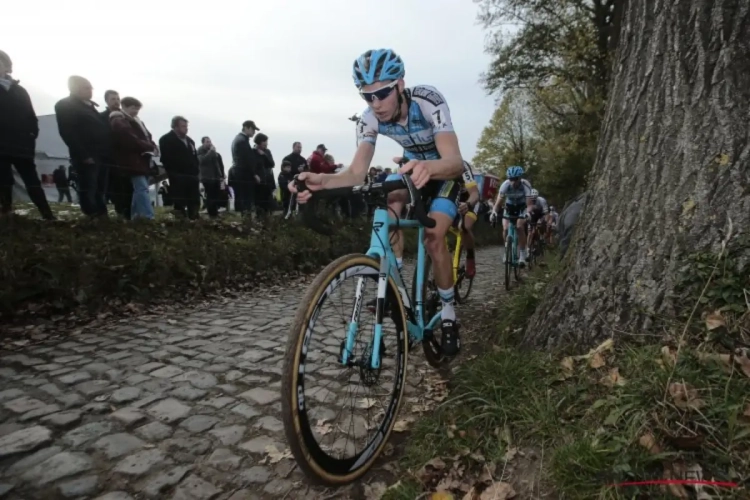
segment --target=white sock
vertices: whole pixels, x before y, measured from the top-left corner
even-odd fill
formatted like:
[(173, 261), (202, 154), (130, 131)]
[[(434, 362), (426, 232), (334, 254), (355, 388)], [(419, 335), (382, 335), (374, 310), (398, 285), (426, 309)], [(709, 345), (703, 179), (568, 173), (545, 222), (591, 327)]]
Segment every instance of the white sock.
[(399, 269), (400, 271), (403, 267), (403, 258), (396, 258), (397, 264), (398, 271)]
[(442, 320), (451, 320), (456, 321), (456, 316), (454, 306), (453, 304), (454, 300), (454, 289), (449, 289), (445, 290), (445, 289), (438, 288), (438, 293), (441, 299), (442, 304), (441, 315)]

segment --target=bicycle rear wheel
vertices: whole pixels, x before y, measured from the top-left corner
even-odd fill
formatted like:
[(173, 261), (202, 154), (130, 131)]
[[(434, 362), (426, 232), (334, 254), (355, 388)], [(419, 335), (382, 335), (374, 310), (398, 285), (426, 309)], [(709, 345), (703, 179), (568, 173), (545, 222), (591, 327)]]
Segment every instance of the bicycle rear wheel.
[[(380, 368), (372, 369), (369, 361), (372, 354), (374, 329), (367, 331), (361, 325), (373, 316), (364, 312), (355, 317), (360, 325), (357, 341), (348, 354), (348, 362), (345, 366), (341, 361), (346, 344), (331, 337), (339, 331), (344, 339), (353, 314), (365, 301), (362, 295), (368, 288), (374, 292), (377, 288), (380, 262), (366, 255), (347, 255), (336, 260), (323, 270), (308, 289), (300, 304), (290, 330), (282, 379), (282, 415), (287, 442), (299, 467), (312, 482), (329, 485), (343, 485), (357, 480), (369, 470), (384, 448), (395, 423), (405, 388), (408, 345), (405, 312), (401, 297), (393, 279), (388, 278), (386, 296), (390, 302), (392, 323), (387, 333), (384, 317)], [(341, 319), (326, 320), (321, 312), (326, 305), (334, 299), (345, 281), (353, 277), (360, 295), (347, 291), (341, 295), (347, 303), (332, 312), (341, 314)], [(365, 398), (342, 403), (339, 395), (330, 390), (346, 390), (347, 394), (361, 396), (359, 387), (348, 387), (357, 382), (365, 386)], [(327, 420), (352, 413), (350, 424), (330, 426)], [(363, 436), (353, 436), (355, 440), (336, 438), (342, 429), (349, 429)], [(353, 413), (360, 410), (379, 419), (374, 425)], [(316, 392), (307, 389), (306, 384), (316, 382), (328, 382)], [(313, 419), (314, 403), (320, 403), (320, 417)], [(392, 347), (386, 347), (385, 341), (395, 341)], [(385, 370), (393, 370), (393, 375), (382, 375)], [(315, 367), (315, 363), (326, 363), (320, 368)], [(379, 404), (376, 398), (381, 396), (384, 401)], [(358, 441), (365, 443), (360, 449), (357, 445)], [(385, 387), (372, 387), (381, 382)], [(315, 349), (312, 342), (321, 342)], [(328, 436), (332, 443), (324, 444)], [(333, 400), (324, 405), (329, 397)]]
[[(424, 278), (422, 294), (423, 302), (423, 324), (425, 324), (437, 314), (441, 302), (435, 281), (432, 272), (432, 263), (431, 259), (428, 255), (425, 260)], [(430, 365), (436, 368), (439, 368), (448, 363), (451, 359), (444, 355), (438, 337), (434, 331), (425, 331), (422, 343), (425, 358)], [(415, 267), (412, 283), (412, 303), (416, 302), (417, 280), (417, 271)]]

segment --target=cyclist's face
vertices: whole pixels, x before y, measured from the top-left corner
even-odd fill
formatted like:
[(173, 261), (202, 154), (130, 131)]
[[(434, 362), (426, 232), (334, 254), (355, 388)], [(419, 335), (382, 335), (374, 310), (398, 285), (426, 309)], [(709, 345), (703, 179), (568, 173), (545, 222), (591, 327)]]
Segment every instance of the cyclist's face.
[(509, 182), (510, 181), (512, 186), (517, 188), (520, 184), (520, 178), (516, 177), (512, 178), (509, 178)]
[(397, 94), (401, 91), (401, 80), (393, 81), (377, 82), (371, 85), (362, 86), (360, 93), (374, 112), (379, 120), (387, 120), (391, 118), (397, 110), (398, 102)]

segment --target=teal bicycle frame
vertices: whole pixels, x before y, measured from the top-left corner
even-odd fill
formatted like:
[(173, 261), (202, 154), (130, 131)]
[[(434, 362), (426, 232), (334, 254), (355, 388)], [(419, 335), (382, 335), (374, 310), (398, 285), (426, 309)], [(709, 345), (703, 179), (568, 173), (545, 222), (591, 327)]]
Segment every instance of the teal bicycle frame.
[(518, 235), (517, 231), (516, 222), (519, 218), (514, 216), (503, 216), (503, 218), (508, 220), (511, 222), (508, 226), (508, 239), (510, 239), (512, 243), (512, 255), (511, 264), (514, 268), (518, 266)]
[[(377, 295), (376, 320), (370, 365), (372, 369), (379, 369), (381, 362), (380, 348), (383, 335), (383, 318), (389, 277), (393, 277), (405, 308), (407, 322), (406, 326), (409, 337), (416, 342), (420, 342), (424, 339), (425, 331), (432, 331), (440, 321), (442, 315), (439, 311), (425, 325), (423, 289), (425, 269), (426, 251), (423, 243), (425, 228), (419, 221), (410, 219), (393, 219), (387, 209), (377, 208), (374, 213), (370, 246), (366, 254), (380, 260)], [(416, 270), (416, 288), (413, 308), (411, 299), (398, 269), (396, 258), (390, 244), (390, 228), (395, 226), (399, 228), (418, 228), (418, 248)], [(355, 345), (366, 277), (360, 276), (357, 283), (353, 312), (348, 326), (345, 344), (340, 360), (343, 365), (347, 365)]]

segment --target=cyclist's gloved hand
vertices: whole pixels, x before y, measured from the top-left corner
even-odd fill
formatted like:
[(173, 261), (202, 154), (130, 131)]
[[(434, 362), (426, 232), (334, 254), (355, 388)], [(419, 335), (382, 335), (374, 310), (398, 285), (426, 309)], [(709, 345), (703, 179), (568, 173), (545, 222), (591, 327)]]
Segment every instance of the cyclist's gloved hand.
[(461, 202), (463, 203), (459, 203), (458, 210), (458, 211), (461, 215), (465, 215), (468, 211), (468, 205), (469, 204)]

